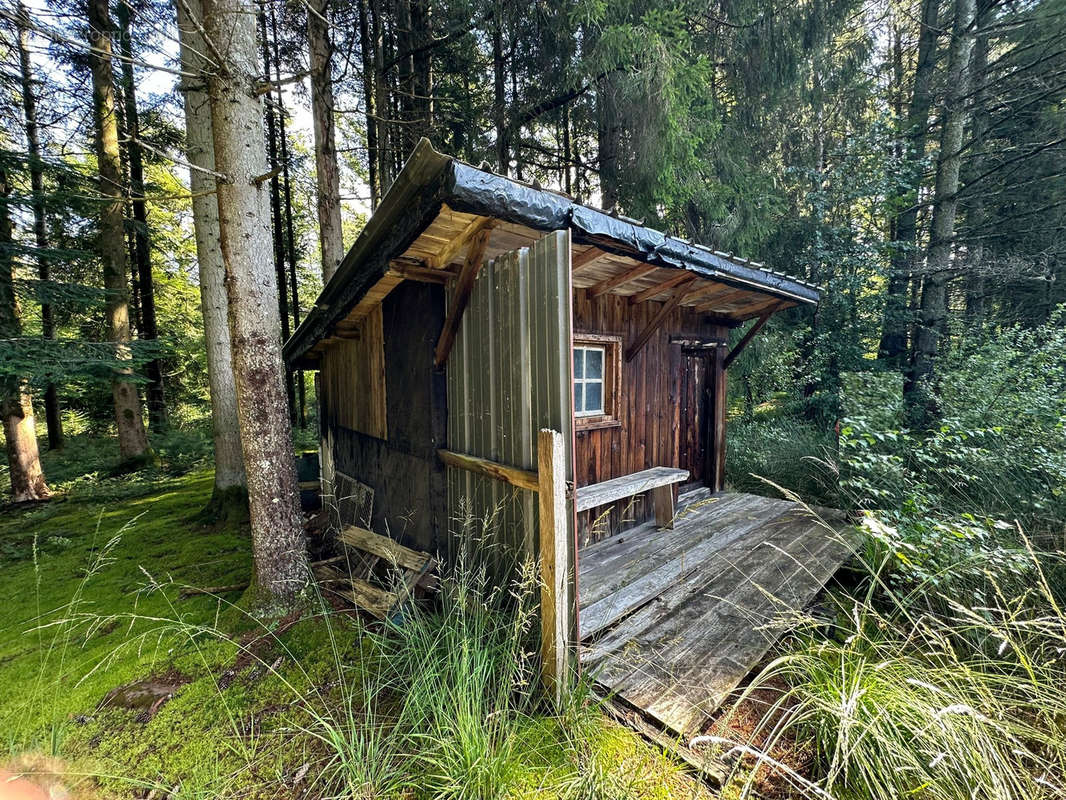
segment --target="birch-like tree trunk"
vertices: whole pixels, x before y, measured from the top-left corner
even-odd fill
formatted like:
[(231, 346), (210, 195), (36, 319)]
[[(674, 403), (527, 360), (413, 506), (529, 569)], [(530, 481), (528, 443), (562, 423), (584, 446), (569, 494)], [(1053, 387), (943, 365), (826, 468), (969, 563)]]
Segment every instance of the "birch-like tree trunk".
[[(22, 93), (30, 171), (38, 277), (43, 282), (50, 281), (49, 241), (46, 221), (42, 165), (32, 65), (30, 59), (30, 26), (29, 17), (24, 5), (20, 1), (17, 6), (18, 28), (18, 40)], [(64, 438), (57, 391), (55, 384), (50, 382), (46, 387), (44, 397), (49, 449), (62, 449)], [(42, 302), (40, 307), (42, 334), (45, 339), (55, 339), (55, 326), (53, 308), (51, 302)]]
[(296, 603), (308, 582), (308, 568), (301, 516), (297, 504), (298, 492), (279, 334), (277, 278), (271, 256), (272, 248), (268, 202), (266, 154), (256, 46), (256, 9), (250, 0), (205, 0), (202, 5), (207, 50), (218, 60), (205, 72), (210, 100), (216, 170), (227, 177), (218, 181), (217, 192), (222, 255), (225, 266), (234, 374), (236, 382), (242, 446), (248, 485), (254, 567), (255, 604), (261, 609), (274, 611)]
[[(116, 356), (120, 359), (130, 359), (129, 289), (126, 277), (123, 214), (123, 190), (112, 62), (112, 27), (107, 0), (88, 0), (88, 39), (91, 50), (89, 60), (91, 68), (100, 200), (100, 225), (99, 244), (104, 286), (108, 293), (106, 316), (109, 340), (116, 345)], [(142, 459), (150, 454), (137, 386), (131, 379), (132, 369), (119, 367), (113, 372), (112, 389), (120, 454), (124, 462)]]
[[(4, 432), (12, 497), (15, 503), (47, 499), (50, 495), (40, 463), (32, 402), (22, 380), (17, 375), (2, 375), (0, 379), (0, 411)], [(0, 169), (0, 339), (14, 339), (21, 335), (21, 322), (14, 287), (13, 229), (8, 206), (10, 191), (6, 170)]]
[(324, 283), (331, 278), (344, 255), (343, 244), (338, 163), (335, 142), (334, 102), (331, 59), (332, 49), (329, 37), (327, 20), (328, 6), (327, 0), (309, 0), (307, 7), (307, 31), (309, 47), (310, 75), (317, 189), (317, 213)]
[(368, 0), (358, 0), (358, 21), (363, 72), (362, 79), (362, 86), (365, 114), (367, 149), (368, 179), (372, 212), (376, 209), (381, 195), (378, 174), (378, 125), (375, 89), (376, 85), (374, 59), (376, 44), (371, 37), (369, 20), (370, 12)]
[(946, 80), (946, 94), (941, 111), (941, 130), (930, 234), (921, 298), (919, 318), (914, 340), (911, 372), (908, 388), (915, 405), (923, 407), (925, 417), (934, 412), (930, 385), (935, 377), (935, 361), (941, 350), (941, 339), (946, 333), (948, 282), (953, 270), (952, 258), (964, 133), (969, 119), (969, 97), (972, 78), (971, 58), (974, 45), (976, 5), (975, 0), (955, 0), (955, 14)]
[[(182, 79), (186, 124), (186, 148), (190, 169), (190, 181), (207, 365), (211, 404), (215, 470), (213, 495), (208, 511), (221, 516), (246, 513), (247, 493), (238, 417), (236, 387), (233, 373), (225, 277), (220, 240), (210, 104), (203, 79), (186, 77)], [(199, 76), (205, 68), (204, 55), (207, 51), (198, 27), (202, 18), (199, 0), (178, 0), (177, 10), (182, 70)]]

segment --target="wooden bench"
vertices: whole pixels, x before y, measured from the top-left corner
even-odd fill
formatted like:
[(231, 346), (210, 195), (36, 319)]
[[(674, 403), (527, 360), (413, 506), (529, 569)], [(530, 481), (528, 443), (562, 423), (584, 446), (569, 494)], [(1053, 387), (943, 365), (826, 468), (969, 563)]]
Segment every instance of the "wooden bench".
[(576, 510), (580, 512), (601, 506), (648, 491), (651, 493), (656, 522), (659, 527), (673, 529), (674, 512), (673, 484), (680, 483), (688, 479), (690, 474), (687, 470), (665, 467), (654, 467), (639, 472), (578, 488), (576, 492), (575, 503)]

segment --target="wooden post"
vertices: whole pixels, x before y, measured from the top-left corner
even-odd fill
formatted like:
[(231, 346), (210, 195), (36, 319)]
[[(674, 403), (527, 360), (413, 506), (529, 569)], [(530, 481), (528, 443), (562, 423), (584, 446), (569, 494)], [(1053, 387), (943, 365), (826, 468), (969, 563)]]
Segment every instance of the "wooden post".
[(726, 353), (725, 344), (714, 348), (713, 352), (707, 360), (707, 367), (705, 381), (705, 481), (713, 492), (723, 491), (724, 486), (726, 440), (725, 436), (726, 414), (726, 370), (724, 364)]
[(673, 483), (652, 489), (651, 495), (657, 527), (672, 530), (674, 526), (674, 494)]
[(570, 629), (573, 599), (570, 595), (565, 463), (563, 438), (561, 433), (543, 428), (538, 435), (538, 464), (539, 542), (541, 581), (541, 650), (543, 683), (558, 706), (569, 690)]

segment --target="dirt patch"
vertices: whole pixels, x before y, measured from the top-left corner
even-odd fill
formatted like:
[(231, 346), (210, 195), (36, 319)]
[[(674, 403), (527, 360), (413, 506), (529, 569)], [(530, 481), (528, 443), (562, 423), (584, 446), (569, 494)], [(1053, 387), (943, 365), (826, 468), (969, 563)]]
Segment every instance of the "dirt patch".
[[(723, 705), (723, 709), (701, 733), (727, 740), (731, 743), (765, 753), (775, 762), (802, 776), (809, 776), (813, 765), (813, 754), (810, 743), (800, 741), (790, 733), (771, 740), (775, 731), (785, 715), (791, 713), (791, 706), (787, 702), (775, 708), (786, 691), (786, 685), (773, 680), (751, 691), (741, 702), (740, 697), (745, 690), (740, 686)], [(783, 770), (765, 765), (753, 777), (753, 786), (758, 796), (766, 798), (789, 798), (797, 796), (794, 784), (783, 775)], [(746, 775), (755, 764), (754, 757), (724, 745), (719, 747), (723, 762), (739, 776)]]
[(161, 707), (167, 702), (190, 680), (174, 670), (167, 673), (120, 686), (113, 689), (98, 704), (97, 709), (120, 708), (139, 711), (138, 719), (145, 722), (154, 717)]

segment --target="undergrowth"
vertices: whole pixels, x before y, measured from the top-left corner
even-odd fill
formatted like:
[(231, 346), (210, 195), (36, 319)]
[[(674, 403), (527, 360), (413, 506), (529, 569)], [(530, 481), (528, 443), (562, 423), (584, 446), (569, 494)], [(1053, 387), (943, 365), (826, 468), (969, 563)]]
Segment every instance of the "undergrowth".
[[(868, 514), (860, 538), (877, 544), (860, 548), (852, 564), (853, 581), (830, 590), (817, 616), (785, 608), (792, 630), (773, 657), (740, 695), (734, 709), (756, 695), (773, 698), (747, 742), (725, 742), (709, 737), (694, 743), (747, 754), (745, 788), (752, 788), (755, 774), (773, 773), (802, 797), (878, 800), (912, 797), (921, 800), (1036, 800), (1063, 796), (1066, 791), (1066, 697), (1061, 690), (1066, 669), (1066, 617), (1060, 605), (1062, 553), (1037, 553), (1017, 529), (1007, 568), (999, 561), (1009, 545), (992, 552), (978, 547), (941, 552), (939, 574), (930, 576), (927, 559), (901, 560), (884, 548), (887, 524)], [(809, 742), (816, 757), (810, 775), (796, 775), (769, 755), (789, 742)]]
[[(430, 607), (411, 607), (398, 625), (368, 623), (321, 600), (301, 618), (264, 624), (241, 611), (238, 595), (182, 597), (183, 588), (238, 583), (248, 576), (250, 557), (247, 536), (237, 526), (198, 527), (193, 521), (211, 491), (209, 473), (170, 479), (157, 495), (61, 503), (9, 514), (0, 525), (0, 539), (18, 550), (0, 574), (0, 589), (13, 600), (0, 609), (0, 721), (9, 757), (29, 752), (65, 760), (68, 785), (80, 775), (95, 796), (171, 796), (177, 798), (306, 796), (328, 798), (491, 798), (495, 797), (652, 798), (703, 796), (703, 790), (632, 733), (608, 721), (582, 689), (562, 709), (551, 708), (537, 684), (535, 648), (531, 644), (534, 597), (532, 577), (499, 587), (473, 567), (457, 570)], [(167, 695), (140, 706), (117, 701), (152, 686), (163, 686)]]

